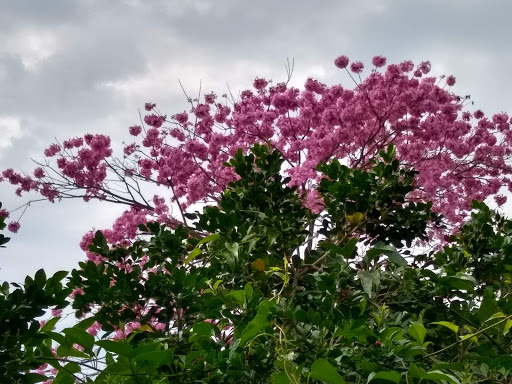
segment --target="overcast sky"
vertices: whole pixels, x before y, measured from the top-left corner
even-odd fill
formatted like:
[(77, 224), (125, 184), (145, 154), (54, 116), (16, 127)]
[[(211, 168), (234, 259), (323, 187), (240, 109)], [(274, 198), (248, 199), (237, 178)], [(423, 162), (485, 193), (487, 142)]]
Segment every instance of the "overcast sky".
[[(178, 83), (179, 78), (190, 93), (197, 92), (201, 80), (203, 90), (214, 90), (218, 95), (226, 92), (226, 82), (234, 91), (249, 88), (256, 76), (284, 80), (286, 58), (295, 58), (293, 83), (299, 85), (310, 75), (328, 84), (350, 84), (346, 75), (333, 66), (333, 59), (342, 54), (369, 64), (373, 55), (385, 55), (389, 62), (431, 60), (434, 74), (456, 75), (455, 92), (462, 95), (470, 94), (478, 107), (490, 114), (503, 111), (512, 112), (512, 72), (512, 2), (486, 0), (321, 0), (313, 1), (291, 0), (210, 0), (0, 0), (0, 170), (11, 167), (31, 171), (34, 167), (30, 159), (41, 159), (43, 150), (56, 137), (61, 140), (90, 132), (109, 134), (117, 143), (128, 137), (127, 128), (138, 121), (138, 112), (146, 101), (156, 102), (163, 113), (171, 114), (188, 109)], [(77, 200), (54, 204), (38, 203), (28, 209), (21, 221), (21, 230), (0, 253), (0, 280), (17, 281), (43, 267), (50, 272), (73, 269), (85, 256), (78, 246), (82, 234), (93, 228), (107, 228), (123, 209), (103, 203), (86, 203)], [(27, 201), (14, 197), (12, 187), (2, 183), (0, 187), (0, 199), (5, 208), (12, 209)]]

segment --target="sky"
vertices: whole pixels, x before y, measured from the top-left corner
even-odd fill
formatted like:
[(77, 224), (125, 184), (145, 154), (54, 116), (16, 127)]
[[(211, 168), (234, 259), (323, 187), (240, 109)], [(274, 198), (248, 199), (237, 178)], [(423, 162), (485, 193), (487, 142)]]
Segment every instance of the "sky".
[[(454, 91), (461, 95), (470, 94), (476, 106), (489, 114), (512, 111), (511, 74), (512, 62), (512, 2), (505, 0), (317, 0), (263, 0), (255, 1), (233, 0), (0, 0), (0, 170), (8, 168), (30, 171), (35, 167), (31, 159), (43, 159), (43, 150), (56, 139), (60, 141), (87, 133), (108, 134), (116, 144), (129, 139), (127, 128), (137, 123), (145, 102), (156, 102), (160, 111), (169, 115), (189, 109), (178, 80), (191, 95), (201, 89), (215, 91), (219, 96), (227, 91), (227, 84), (235, 92), (250, 88), (255, 76), (264, 77), (278, 82), (286, 79), (286, 59), (293, 59), (296, 65), (291, 83), (299, 87), (309, 76), (329, 85), (340, 83), (350, 87), (350, 78), (333, 65), (334, 58), (343, 54), (369, 64), (373, 55), (385, 55), (390, 63), (409, 59), (414, 61), (431, 60), (434, 75), (454, 75), (458, 79)], [(20, 281), (43, 267), (48, 273), (76, 268), (85, 256), (78, 245), (83, 234), (92, 229), (108, 228), (124, 208), (106, 203), (85, 203), (79, 199), (52, 204), (48, 202), (33, 203), (20, 219), (21, 229), (0, 252), (0, 281)], [(11, 186), (0, 182), (0, 200), (5, 208), (12, 210), (28, 201), (29, 197), (17, 198)], [(17, 219), (22, 212), (18, 209), (10, 218)]]

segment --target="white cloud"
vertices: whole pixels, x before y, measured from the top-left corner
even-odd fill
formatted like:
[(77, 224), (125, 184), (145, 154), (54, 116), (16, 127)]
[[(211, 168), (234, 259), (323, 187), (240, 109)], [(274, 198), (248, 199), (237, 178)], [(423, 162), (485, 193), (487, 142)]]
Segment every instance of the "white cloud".
[[(252, 87), (252, 79), (258, 76), (271, 79), (274, 74), (279, 81), (285, 78), (285, 70), (276, 73), (273, 68), (258, 62), (243, 60), (238, 60), (227, 65), (221, 64), (215, 67), (207, 66), (207, 60), (198, 57), (196, 60), (186, 63), (175, 59), (171, 59), (154, 64), (143, 74), (128, 77), (118, 80), (101, 82), (97, 87), (111, 90), (117, 96), (123, 98), (127, 105), (134, 107), (139, 105), (135, 102), (141, 100), (148, 101), (156, 95), (162, 97), (172, 94), (179, 95), (181, 91), (178, 80), (182, 83), (186, 91), (192, 97), (196, 97), (202, 80), (202, 93), (213, 91), (217, 92), (219, 97), (222, 92), (227, 92), (227, 81), (233, 93)], [(183, 104), (179, 107), (187, 107), (186, 101), (183, 94)], [(172, 111), (168, 112), (180, 112), (181, 110)]]
[(20, 138), (23, 134), (21, 123), (21, 119), (17, 117), (11, 116), (0, 116), (0, 148), (6, 148), (12, 145), (13, 140)]
[(19, 57), (25, 69), (29, 71), (37, 71), (41, 64), (50, 59), (58, 50), (59, 40), (56, 33), (47, 30), (25, 29), (11, 36), (8, 39), (5, 46), (6, 48), (6, 53)]

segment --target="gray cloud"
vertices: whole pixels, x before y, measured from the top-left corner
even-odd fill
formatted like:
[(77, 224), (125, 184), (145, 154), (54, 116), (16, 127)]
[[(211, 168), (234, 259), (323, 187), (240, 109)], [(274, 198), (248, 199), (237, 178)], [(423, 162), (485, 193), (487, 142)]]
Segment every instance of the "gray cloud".
[[(178, 77), (191, 93), (196, 93), (201, 79), (204, 89), (224, 93), (227, 81), (234, 90), (250, 87), (253, 78), (259, 75), (279, 81), (285, 78), (284, 64), (287, 57), (296, 59), (294, 83), (298, 85), (308, 76), (319, 76), (323, 82), (351, 85), (346, 75), (332, 65), (335, 57), (343, 53), (355, 60), (363, 60), (368, 64), (374, 54), (384, 54), (390, 61), (431, 59), (436, 74), (453, 74), (457, 76), (456, 91), (462, 94), (471, 93), (478, 106), (492, 113), (511, 109), (512, 99), (505, 84), (510, 77), (512, 26), (508, 20), (512, 7), (510, 2), (466, 0), (433, 0), (425, 2), (407, 0), (281, 1), (262, 0), (257, 2), (233, 0), (76, 0), (58, 1), (0, 0), (0, 125), (10, 122), (0, 143), (0, 169), (11, 167), (32, 170), (30, 157), (41, 158), (42, 151), (56, 136), (61, 139), (90, 132), (109, 133), (116, 142), (127, 138), (126, 128), (138, 120), (138, 111), (145, 101), (156, 101), (164, 114), (179, 112), (188, 108), (177, 82)], [(77, 245), (83, 233), (93, 227), (104, 228), (121, 212), (119, 207), (70, 201), (62, 204), (35, 204), (23, 216), (21, 233), (14, 236), (7, 250), (1, 250), (0, 279), (17, 280), (41, 267), (51, 270), (72, 268), (83, 256)], [(1, 200), (6, 207), (14, 208), (25, 200), (16, 198), (8, 185), (0, 184)], [(12, 134), (13, 122), (19, 123), (17, 134)]]

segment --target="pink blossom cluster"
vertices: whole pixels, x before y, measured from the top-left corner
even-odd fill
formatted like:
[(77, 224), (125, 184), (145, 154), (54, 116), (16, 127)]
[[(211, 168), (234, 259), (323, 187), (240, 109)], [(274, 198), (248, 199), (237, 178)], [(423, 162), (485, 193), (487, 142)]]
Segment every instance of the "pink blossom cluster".
[[(301, 187), (306, 205), (318, 213), (323, 205), (314, 190), (320, 176), (316, 170), (318, 164), (335, 158), (344, 159), (353, 167), (365, 169), (371, 166), (369, 160), (392, 142), (402, 163), (418, 170), (418, 190), (409, 197), (414, 200), (432, 200), (436, 211), (443, 213), (454, 225), (460, 224), (473, 199), (482, 200), (493, 195), (497, 204), (503, 204), (502, 186), (512, 190), (511, 168), (508, 162), (512, 153), (511, 118), (503, 112), (487, 118), (481, 110), (471, 113), (465, 110), (466, 99), (451, 92), (456, 77), (449, 76), (442, 82), (430, 75), (431, 63), (425, 60), (417, 65), (410, 61), (388, 65), (385, 57), (377, 56), (372, 59), (373, 69), (365, 78), (361, 77), (365, 67), (363, 62), (340, 56), (333, 61), (336, 67), (346, 70), (356, 84), (351, 89), (338, 85), (329, 86), (309, 78), (301, 89), (259, 78), (254, 79), (253, 89), (241, 92), (238, 100), (220, 99), (213, 93), (208, 93), (200, 100), (189, 99), (191, 109), (168, 117), (157, 112), (155, 103), (147, 103), (143, 125), (130, 126), (129, 133), (138, 141), (125, 144), (123, 157), (113, 157), (109, 137), (102, 135), (88, 135), (52, 145), (45, 150), (46, 162), (38, 166), (33, 177), (17, 173), (10, 169), (2, 173), (3, 179), (19, 187), (17, 193), (36, 191), (51, 201), (62, 198), (78, 196), (87, 200), (93, 198), (129, 205), (128, 209), (105, 234), (110, 243), (123, 243), (137, 235), (137, 224), (152, 220), (161, 222), (182, 220), (178, 210), (169, 210), (172, 203), (178, 203), (183, 210), (195, 202), (216, 201), (229, 182), (237, 177), (224, 163), (239, 149), (246, 151), (255, 143), (268, 143), (283, 154), (286, 162), (283, 171), (291, 177), (290, 184)], [(157, 199), (147, 199), (141, 186), (148, 183), (165, 188)]]
[[(34, 177), (17, 173), (13, 169), (8, 169), (2, 172), (3, 179), (18, 187), (16, 193), (21, 196), (23, 192), (37, 191), (53, 203), (57, 199), (81, 196), (86, 200), (93, 198), (100, 198), (103, 193), (103, 183), (107, 175), (108, 164), (106, 159), (112, 156), (111, 142), (110, 137), (103, 135), (86, 134), (83, 138), (76, 138), (64, 141), (63, 145), (51, 144), (44, 152), (48, 158), (57, 156), (56, 167), (50, 166), (49, 160), (35, 169), (33, 173)], [(77, 195), (75, 191), (83, 191)]]
[(90, 335), (97, 336), (98, 332), (100, 331), (102, 327), (101, 324), (96, 321), (86, 330)]

